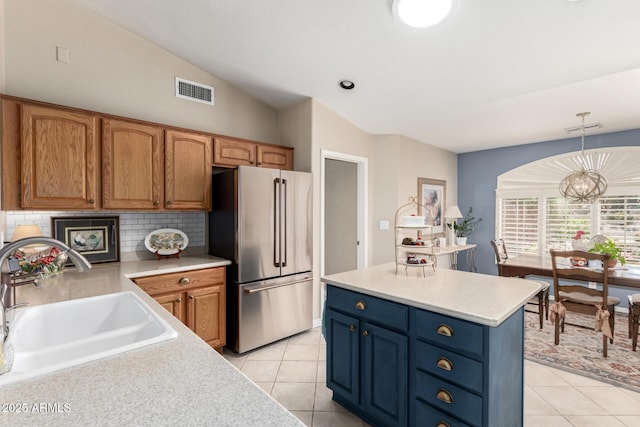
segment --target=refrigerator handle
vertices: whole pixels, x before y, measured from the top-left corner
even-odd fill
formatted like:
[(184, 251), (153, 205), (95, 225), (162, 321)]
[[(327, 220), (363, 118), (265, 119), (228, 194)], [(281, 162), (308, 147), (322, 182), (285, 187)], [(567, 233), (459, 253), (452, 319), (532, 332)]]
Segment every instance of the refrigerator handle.
[(287, 213), (287, 192), (288, 194), (287, 185), (287, 180), (282, 178), (283, 192), (283, 196), (284, 200), (283, 207), (284, 212), (283, 217), (284, 230), (283, 233), (283, 241), (284, 249), (283, 247), (284, 259), (282, 263), (281, 262), (282, 267), (286, 267), (287, 263), (287, 232), (288, 228)]
[(278, 190), (280, 179), (275, 177), (274, 181), (274, 187), (273, 191), (274, 199), (274, 216), (273, 214), (274, 222), (274, 229), (273, 252), (273, 262), (275, 267), (280, 267), (278, 252), (278, 243), (279, 239), (278, 220), (279, 219), (278, 212)]

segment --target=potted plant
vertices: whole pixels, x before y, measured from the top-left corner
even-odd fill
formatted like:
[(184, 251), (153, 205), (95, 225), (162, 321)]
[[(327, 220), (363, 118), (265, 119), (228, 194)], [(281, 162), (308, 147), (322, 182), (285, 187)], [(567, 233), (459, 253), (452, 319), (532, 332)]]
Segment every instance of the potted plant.
[(447, 223), (447, 227), (453, 230), (456, 237), (456, 244), (460, 246), (466, 245), (466, 241), (468, 236), (474, 231), (475, 227), (478, 223), (482, 221), (481, 217), (477, 219), (472, 216), (472, 207), (470, 207), (467, 213), (463, 219), (459, 222), (455, 221), (451, 223)]
[(622, 265), (626, 264), (626, 260), (622, 253), (622, 251), (616, 244), (612, 239), (608, 239), (604, 242), (596, 242), (593, 248), (589, 249), (589, 252), (603, 254), (608, 254), (610, 257), (609, 264), (609, 268), (614, 268), (618, 261)]

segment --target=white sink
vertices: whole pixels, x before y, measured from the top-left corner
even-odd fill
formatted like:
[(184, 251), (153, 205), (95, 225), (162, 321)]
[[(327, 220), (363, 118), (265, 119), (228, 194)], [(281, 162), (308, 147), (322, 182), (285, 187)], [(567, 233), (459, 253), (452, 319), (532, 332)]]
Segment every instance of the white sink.
[(118, 293), (42, 305), (24, 309), (17, 314), (14, 321), (9, 323), (10, 329), (9, 338), (6, 343), (12, 346), (14, 354), (13, 366), (10, 372), (0, 376), (0, 384), (5, 384), (95, 360), (177, 337), (177, 333), (138, 297), (132, 292)]

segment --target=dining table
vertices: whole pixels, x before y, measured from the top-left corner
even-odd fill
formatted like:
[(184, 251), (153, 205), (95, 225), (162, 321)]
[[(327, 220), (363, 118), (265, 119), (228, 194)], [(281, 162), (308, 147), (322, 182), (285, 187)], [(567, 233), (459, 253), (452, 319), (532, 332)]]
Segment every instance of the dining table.
[[(533, 275), (547, 277), (553, 277), (553, 272), (551, 260), (549, 256), (525, 255), (518, 255), (506, 259), (499, 264), (500, 275), (508, 277), (524, 277), (529, 275)], [(640, 267), (625, 265), (609, 269), (608, 284), (615, 286), (640, 289)]]

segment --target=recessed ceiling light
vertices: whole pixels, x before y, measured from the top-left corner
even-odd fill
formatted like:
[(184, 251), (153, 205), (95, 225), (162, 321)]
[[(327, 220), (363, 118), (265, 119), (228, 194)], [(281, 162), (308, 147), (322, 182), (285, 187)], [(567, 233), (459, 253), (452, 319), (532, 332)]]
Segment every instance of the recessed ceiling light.
[(454, 0), (394, 0), (392, 10), (394, 15), (407, 25), (417, 28), (426, 28), (437, 24), (444, 20), (450, 13), (453, 8), (453, 4)]
[(352, 81), (348, 80), (342, 80), (339, 82), (339, 86), (344, 89), (347, 90), (349, 90), (354, 89), (355, 85), (356, 84)]

